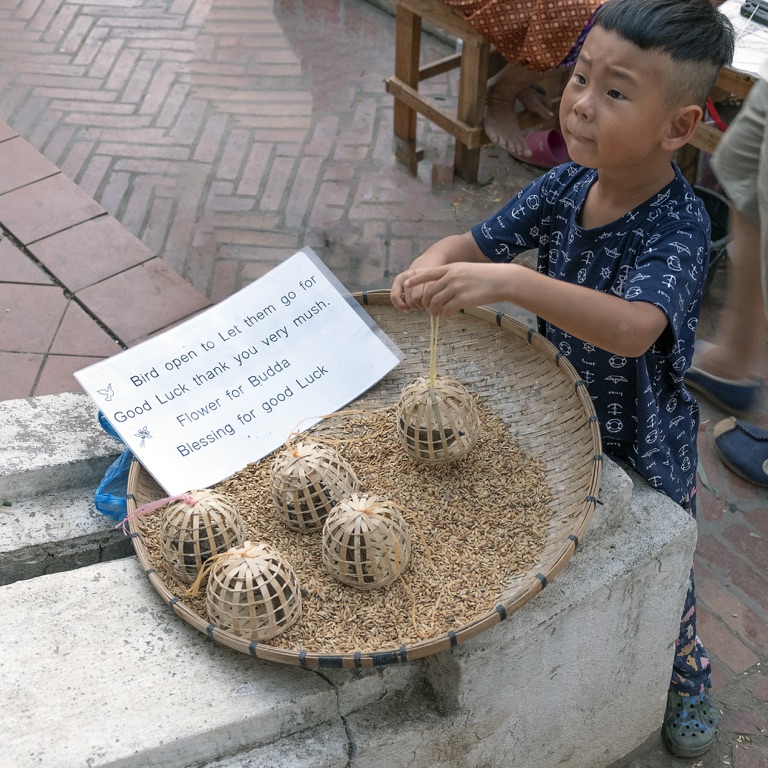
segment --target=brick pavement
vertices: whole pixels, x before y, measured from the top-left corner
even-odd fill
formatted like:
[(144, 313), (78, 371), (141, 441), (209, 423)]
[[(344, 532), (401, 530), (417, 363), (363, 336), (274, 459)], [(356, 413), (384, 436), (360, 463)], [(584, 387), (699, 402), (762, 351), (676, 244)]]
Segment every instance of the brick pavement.
[[(130, 273), (160, 255), (163, 267), (190, 281), (191, 296), (216, 301), (241, 288), (305, 244), (312, 246), (350, 290), (380, 287), (435, 238), (462, 230), (500, 204), (536, 173), (490, 147), (483, 154), (480, 186), (455, 182), (432, 185), (432, 178), (443, 179), (451, 151), (445, 136), (420, 122), (421, 139), (429, 154), (416, 179), (406, 176), (392, 160), (391, 98), (384, 93), (383, 81), (393, 70), (393, 19), (362, 0), (308, 0), (302, 3), (266, 0), (111, 0), (87, 5), (63, 0), (0, 0), (0, 117), (11, 130), (0, 141), (17, 133), (41, 156), (0, 155), (0, 220), (4, 223), (2, 179), (15, 183), (49, 184), (58, 168), (88, 197), (85, 224), (120, 221), (133, 244), (127, 251), (115, 247), (115, 234), (102, 238), (91, 232), (73, 244), (66, 230), (40, 236), (40, 219), (54, 221), (61, 214), (54, 195), (43, 213), (25, 223), (26, 251), (0, 241), (0, 300), (6, 303), (28, 296), (14, 316), (49, 317), (47, 329), (29, 326), (20, 342), (38, 332), (35, 350), (6, 344), (0, 348), (3, 370), (24, 371), (10, 397), (77, 388), (70, 375), (90, 355), (106, 354), (116, 335), (109, 323), (123, 323), (124, 343), (135, 342), (145, 306), (139, 294), (108, 319), (109, 308), (137, 286)], [(697, 559), (702, 635), (715, 663), (714, 684), (724, 712), (722, 734), (716, 747), (699, 761), (679, 761), (668, 756), (655, 738), (615, 766), (768, 766), (768, 682), (762, 671), (768, 660), (768, 569), (765, 552), (768, 496), (728, 473), (713, 454), (710, 430), (721, 414), (705, 404), (701, 440), (700, 542)], [(719, 275), (708, 298), (700, 332), (706, 337), (714, 333), (724, 277)], [(448, 76), (430, 81), (428, 88), (452, 100), (456, 83)], [(433, 40), (426, 50), (442, 55), (449, 49)], [(112, 279), (100, 305), (94, 293)], [(166, 290), (169, 301), (185, 287)], [(765, 407), (757, 418), (768, 427)]]

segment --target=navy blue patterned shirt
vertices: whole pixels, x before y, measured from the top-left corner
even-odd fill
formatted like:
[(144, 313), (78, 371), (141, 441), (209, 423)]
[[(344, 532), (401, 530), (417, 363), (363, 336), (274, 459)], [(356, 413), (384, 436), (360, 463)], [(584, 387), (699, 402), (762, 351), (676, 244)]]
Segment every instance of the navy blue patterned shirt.
[(709, 256), (710, 221), (703, 204), (675, 166), (675, 180), (650, 199), (612, 223), (588, 230), (578, 224), (586, 196), (598, 172), (570, 163), (553, 169), (529, 185), (494, 215), (471, 229), (482, 252), (493, 262), (509, 262), (522, 251), (535, 248), (538, 252), (538, 271), (549, 276), (633, 301), (645, 301), (660, 307), (669, 319), (665, 330), (653, 346), (639, 358), (624, 358), (588, 344), (539, 319), (539, 329), (575, 367), (587, 386), (598, 417), (605, 451), (628, 462), (653, 486), (687, 509), (695, 487), (697, 463), (698, 404), (683, 384), (684, 374), (690, 364)]

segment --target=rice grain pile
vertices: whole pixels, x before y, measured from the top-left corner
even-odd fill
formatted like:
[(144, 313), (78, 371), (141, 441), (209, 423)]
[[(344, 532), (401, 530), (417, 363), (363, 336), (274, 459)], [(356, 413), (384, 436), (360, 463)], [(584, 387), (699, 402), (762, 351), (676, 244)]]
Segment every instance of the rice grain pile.
[[(314, 438), (334, 446), (356, 472), (361, 492), (375, 494), (396, 503), (410, 528), (413, 549), (409, 566), (399, 579), (386, 588), (363, 592), (339, 583), (323, 568), (321, 532), (301, 533), (289, 530), (278, 516), (271, 497), (270, 468), (277, 451), (213, 487), (231, 497), (240, 510), (249, 541), (270, 543), (293, 566), (302, 588), (303, 609), (301, 618), (286, 631), (268, 643), (277, 648), (330, 654), (378, 651), (426, 640), (464, 626), (495, 607), (507, 579), (526, 572), (536, 564), (544, 548), (551, 512), (551, 497), (543, 465), (522, 452), (498, 415), (479, 403), (482, 435), (471, 452), (453, 464), (429, 466), (408, 458), (398, 440), (395, 409), (337, 415), (309, 430)], [(151, 515), (137, 521), (145, 546), (167, 588), (201, 616), (205, 616), (204, 596), (184, 597), (185, 586), (174, 579), (159, 556), (157, 515)]]

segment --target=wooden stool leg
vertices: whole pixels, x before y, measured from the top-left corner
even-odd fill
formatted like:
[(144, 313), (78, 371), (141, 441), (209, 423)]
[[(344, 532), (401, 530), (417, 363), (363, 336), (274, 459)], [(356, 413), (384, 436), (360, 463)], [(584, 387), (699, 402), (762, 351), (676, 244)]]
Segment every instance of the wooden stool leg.
[[(395, 76), (412, 88), (418, 91), (419, 81), (420, 46), (422, 22), (421, 17), (398, 4), (396, 15)], [(415, 110), (407, 106), (399, 99), (395, 98), (394, 105), (393, 124), (395, 139), (395, 154), (398, 161), (405, 165), (412, 175), (417, 175), (420, 154), (416, 149), (416, 122), (417, 114)]]
[[(461, 61), (457, 118), (473, 128), (482, 126), (484, 119), (488, 77), (489, 45), (486, 41), (476, 38), (463, 40)], [(455, 150), (455, 172), (464, 180), (471, 183), (477, 183), (481, 148), (471, 149), (457, 140)]]

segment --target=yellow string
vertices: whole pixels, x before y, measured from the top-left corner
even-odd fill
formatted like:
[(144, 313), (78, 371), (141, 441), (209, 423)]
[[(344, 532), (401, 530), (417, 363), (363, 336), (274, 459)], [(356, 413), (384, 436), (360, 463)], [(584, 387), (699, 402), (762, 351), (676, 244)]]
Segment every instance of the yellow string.
[(431, 323), (430, 336), (430, 357), (429, 380), (429, 386), (434, 388), (436, 373), (437, 343), (439, 331), (439, 315), (437, 316), (430, 316)]

